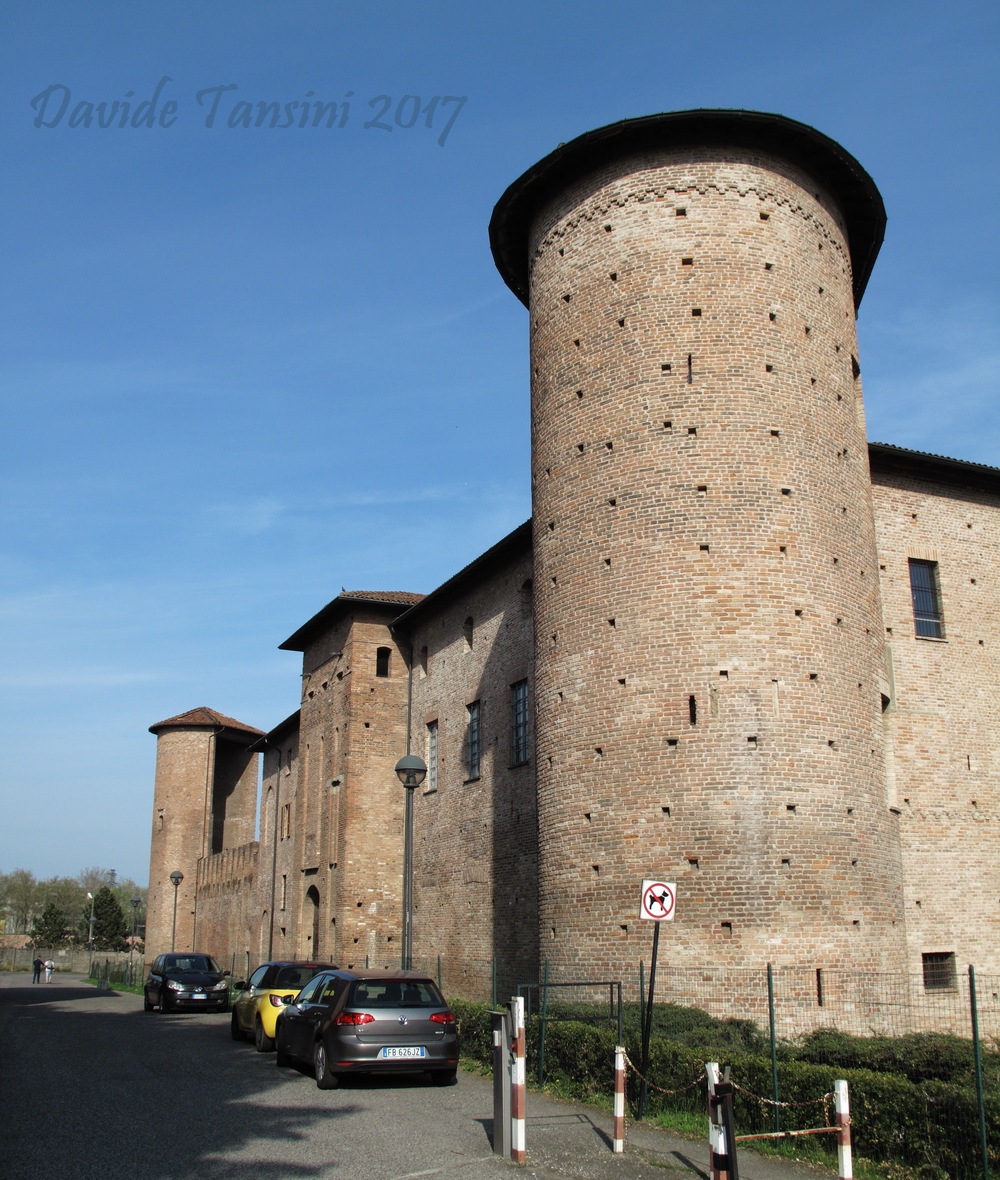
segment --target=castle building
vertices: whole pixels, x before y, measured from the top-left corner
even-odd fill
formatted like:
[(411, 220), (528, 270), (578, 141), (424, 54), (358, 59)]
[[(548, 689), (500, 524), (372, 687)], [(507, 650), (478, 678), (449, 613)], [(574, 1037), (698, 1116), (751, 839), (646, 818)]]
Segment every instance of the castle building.
[(689, 111), (624, 121), (565, 143), (512, 184), (495, 208), (489, 234), (500, 275), (529, 310), (533, 518), (432, 593), (343, 592), (281, 645), (304, 655), (300, 710), (265, 734), (203, 707), (159, 723), (147, 948), (152, 956), (174, 940), (241, 962), (296, 955), (385, 966), (400, 960), (403, 794), (392, 768), (403, 752), (420, 753), (429, 769), (415, 800), (415, 960), (442, 958), (452, 990), (480, 991), (498, 960), (516, 977), (613, 977), (647, 953), (648, 926), (639, 920), (640, 883), (651, 876), (677, 884), (671, 962), (905, 973), (939, 991), (966, 962), (998, 974), (996, 692), (1000, 635), (993, 581), (1000, 542), (1000, 470), (866, 441), (855, 316), (884, 234), (885, 211), (874, 181), (843, 148), (815, 130), (780, 116), (738, 111)]

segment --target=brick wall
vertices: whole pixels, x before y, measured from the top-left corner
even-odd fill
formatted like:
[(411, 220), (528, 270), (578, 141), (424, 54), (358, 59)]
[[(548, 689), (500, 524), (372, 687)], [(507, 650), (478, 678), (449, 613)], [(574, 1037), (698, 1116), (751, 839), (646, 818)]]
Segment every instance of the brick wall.
[[(511, 686), (530, 677), (532, 667), (531, 552), (522, 552), (426, 609), (408, 629), (414, 651), (412, 751), (429, 761), (428, 724), (437, 725), (438, 763), (436, 789), (429, 780), (414, 795), (414, 964), (433, 971), (437, 954), (443, 955), (449, 985), (460, 991), (488, 992), (492, 957), (522, 965), (527, 979), (537, 970), (537, 828), (533, 754), (525, 764), (511, 764)], [(469, 765), (469, 706), (479, 704), (479, 767)], [(529, 685), (529, 710), (534, 708)]]
[(197, 865), (197, 901), (194, 938), (199, 950), (213, 955), (224, 969), (233, 968), (237, 973), (245, 967), (248, 955), (255, 957), (259, 938), (259, 923), (257, 913), (257, 893), (259, 844), (252, 842), (202, 859)]
[[(1000, 494), (962, 482), (875, 470), (874, 485), (885, 620), (893, 683), (892, 703), (886, 716), (889, 731), (892, 802), (899, 813), (904, 853), (908, 971), (920, 974), (923, 954), (952, 953), (959, 973), (971, 963), (982, 972), (1000, 973), (1000, 928), (996, 866), (1000, 853), (997, 785), (1000, 780), (1000, 761), (995, 730), (1000, 708), (1000, 605), (996, 596), (995, 572), (1000, 566)], [(908, 559), (937, 562), (944, 638), (918, 638), (915, 632)]]

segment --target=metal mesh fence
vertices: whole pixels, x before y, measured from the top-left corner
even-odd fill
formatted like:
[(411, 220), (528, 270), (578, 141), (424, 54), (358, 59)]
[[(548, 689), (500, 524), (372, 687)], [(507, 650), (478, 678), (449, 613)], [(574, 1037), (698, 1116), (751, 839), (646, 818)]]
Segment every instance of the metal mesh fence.
[[(943, 986), (920, 975), (851, 972), (831, 969), (775, 968), (772, 973), (775, 1034), (779, 1040), (793, 1041), (813, 1029), (827, 1027), (859, 1036), (901, 1036), (916, 1032), (942, 1032), (971, 1037), (969, 976), (961, 971)], [(657, 969), (655, 1000), (657, 1005), (674, 1004), (698, 1008), (719, 1019), (749, 1019), (765, 1032), (770, 1028), (767, 968), (681, 968), (660, 964)], [(540, 968), (531, 961), (471, 960), (431, 954), (414, 958), (414, 967), (439, 979), (447, 995), (488, 1003), (505, 1002), (521, 988), (539, 986), (546, 977), (550, 984), (570, 983), (585, 977), (579, 968), (553, 964)], [(985, 1043), (1000, 1043), (1000, 976), (976, 975), (979, 1033)], [(640, 963), (624, 963), (611, 974), (622, 982), (625, 1007), (640, 1004), (648, 979), (648, 970)]]

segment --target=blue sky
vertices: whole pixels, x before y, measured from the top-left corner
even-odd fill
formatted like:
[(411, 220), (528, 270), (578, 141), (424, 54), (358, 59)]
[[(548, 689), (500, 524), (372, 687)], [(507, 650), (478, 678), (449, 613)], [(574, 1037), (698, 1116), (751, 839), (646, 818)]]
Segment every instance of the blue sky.
[[(3, 748), (0, 870), (72, 875), (94, 864), (146, 881), (155, 744), (148, 725), (203, 703), (266, 730), (297, 708), (299, 660), (276, 646), (343, 588), (430, 590), (529, 516), (527, 314), (497, 276), (486, 241), (491, 208), (509, 183), (560, 142), (617, 119), (698, 106), (776, 111), (816, 127), (853, 152), (881, 187), (890, 220), (859, 321), (870, 438), (1000, 466), (997, 195), (1000, 8), (989, 2), (739, 0), (504, 3), (185, 2), (155, 5), (39, 1), (0, 8), (2, 314), (0, 326), (0, 740)], [(338, 102), (336, 127), (241, 127), (239, 102)], [(152, 127), (83, 126), (84, 103), (142, 102), (162, 81)]]

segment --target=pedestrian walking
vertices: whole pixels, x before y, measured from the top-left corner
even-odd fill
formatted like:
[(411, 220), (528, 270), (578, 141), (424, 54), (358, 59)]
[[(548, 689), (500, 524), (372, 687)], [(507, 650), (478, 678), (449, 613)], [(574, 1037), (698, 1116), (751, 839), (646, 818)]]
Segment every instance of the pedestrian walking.
[(41, 973), (45, 965), (40, 956), (36, 954), (32, 964), (33, 968), (33, 973), (32, 984), (40, 983), (41, 979)]
[(51, 959), (47, 959), (44, 963), (45, 975), (45, 983), (51, 983), (55, 965)]

